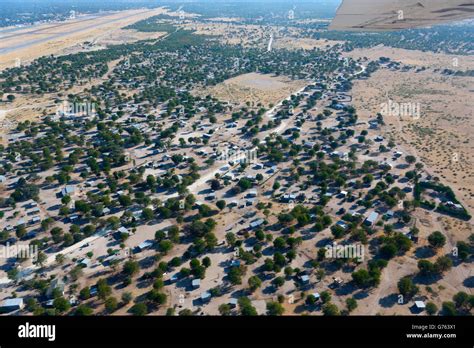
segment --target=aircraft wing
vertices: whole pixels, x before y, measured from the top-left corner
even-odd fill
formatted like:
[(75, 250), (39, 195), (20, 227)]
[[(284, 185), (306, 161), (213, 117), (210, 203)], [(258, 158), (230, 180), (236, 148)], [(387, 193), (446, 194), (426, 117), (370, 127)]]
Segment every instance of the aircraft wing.
[(466, 19), (474, 17), (474, 0), (344, 0), (337, 11), (335, 17), (329, 27), (329, 30), (372, 31), (380, 31), (397, 30), (428, 26)]

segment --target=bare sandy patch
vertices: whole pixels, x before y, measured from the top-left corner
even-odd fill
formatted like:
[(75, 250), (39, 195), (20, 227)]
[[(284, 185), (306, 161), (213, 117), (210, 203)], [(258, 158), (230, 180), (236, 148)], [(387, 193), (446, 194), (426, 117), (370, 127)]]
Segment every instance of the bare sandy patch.
[(448, 69), (465, 71), (474, 69), (474, 56), (453, 55), (429, 52), (424, 52), (417, 50), (411, 50), (388, 47), (381, 45), (372, 48), (354, 49), (353, 51), (344, 53), (344, 55), (356, 59), (366, 57), (372, 60), (377, 60), (381, 57), (387, 57), (393, 60), (407, 65), (411, 65), (419, 67), (425, 67), (431, 69)]
[(389, 99), (398, 103), (406, 103), (419, 104), (421, 112), (419, 118), (408, 115), (390, 115), (383, 117), (386, 124), (381, 131), (387, 136), (393, 139), (409, 152), (417, 156), (425, 165), (428, 172), (453, 188), (459, 198), (470, 210), (474, 209), (474, 174), (473, 170), (474, 160), (474, 150), (473, 137), (474, 131), (472, 78), (466, 77), (455, 77), (445, 76), (429, 71), (417, 73), (413, 71), (407, 72), (392, 71), (385, 69), (376, 72), (367, 80), (361, 80), (354, 83), (353, 100), (360, 118), (365, 121), (382, 110), (383, 103), (387, 103)]
[(327, 49), (338, 44), (342, 44), (342, 41), (324, 40), (320, 40), (305, 38), (298, 38), (282, 37), (276, 39), (274, 46), (275, 48), (298, 49), (311, 50), (316, 48), (319, 49)]
[(261, 103), (266, 106), (270, 104), (274, 104), (291, 94), (299, 90), (309, 83), (303, 80), (292, 80), (288, 77), (259, 74), (260, 73), (248, 73), (227, 80), (215, 86), (202, 90), (196, 90), (195, 93), (202, 96), (211, 95), (218, 98), (235, 104), (239, 104), (248, 101), (256, 104)]

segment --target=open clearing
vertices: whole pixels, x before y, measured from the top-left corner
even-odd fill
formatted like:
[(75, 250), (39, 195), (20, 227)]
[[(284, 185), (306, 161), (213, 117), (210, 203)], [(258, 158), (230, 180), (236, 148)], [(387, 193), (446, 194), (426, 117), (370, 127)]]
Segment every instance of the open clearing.
[(448, 69), (465, 71), (474, 69), (474, 56), (459, 56), (440, 53), (424, 52), (417, 50), (411, 50), (388, 47), (381, 45), (375, 47), (371, 48), (355, 49), (350, 52), (345, 52), (344, 55), (355, 59), (366, 57), (370, 60), (377, 60), (381, 57), (387, 57), (394, 61), (400, 62), (407, 65), (413, 65), (419, 67), (426, 67), (432, 69)]
[(383, 117), (386, 125), (382, 131), (397, 142), (407, 148), (407, 152), (417, 155), (422, 161), (433, 176), (439, 177), (450, 185), (470, 208), (474, 208), (474, 174), (472, 170), (474, 159), (473, 137), (474, 131), (474, 120), (473, 116), (474, 105), (472, 91), (472, 78), (466, 77), (450, 77), (427, 71), (417, 73), (413, 71), (407, 72), (392, 71), (385, 69), (376, 72), (367, 80), (355, 81), (354, 86), (354, 102), (361, 120), (366, 121), (369, 116), (381, 112), (381, 103), (387, 103), (388, 99), (400, 103), (419, 103), (422, 116), (418, 119), (408, 116), (389, 116)]
[(196, 94), (203, 96), (212, 95), (222, 100), (237, 104), (244, 100), (256, 104), (261, 103), (266, 106), (270, 104), (274, 104), (280, 100), (285, 98), (292, 93), (297, 91), (309, 83), (303, 80), (292, 80), (286, 77), (267, 75), (256, 73), (248, 73), (227, 80), (215, 86), (203, 90), (195, 91)]

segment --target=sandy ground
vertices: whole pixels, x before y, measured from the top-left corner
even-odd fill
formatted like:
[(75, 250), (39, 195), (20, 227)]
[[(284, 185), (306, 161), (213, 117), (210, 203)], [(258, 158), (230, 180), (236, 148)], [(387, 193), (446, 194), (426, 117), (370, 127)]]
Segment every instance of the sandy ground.
[(261, 103), (265, 106), (276, 103), (291, 94), (299, 90), (309, 83), (302, 80), (292, 80), (286, 77), (277, 77), (255, 73), (248, 73), (227, 80), (215, 86), (203, 90), (195, 91), (196, 94), (204, 96), (209, 94), (226, 101), (237, 104), (244, 100), (258, 104)]
[(383, 103), (387, 103), (388, 99), (400, 103), (419, 103), (420, 109), (420, 117), (389, 115), (384, 117), (386, 125), (382, 131), (387, 135), (406, 148), (408, 153), (416, 155), (424, 164), (430, 174), (437, 177), (454, 188), (460, 200), (467, 205), (470, 209), (474, 209), (474, 174), (472, 170), (474, 162), (473, 142), (474, 126), (474, 120), (473, 116), (474, 105), (472, 93), (472, 78), (464, 77), (448, 77), (429, 71), (417, 73), (413, 71), (407, 72), (391, 71), (384, 69), (377, 71), (369, 80), (355, 81), (353, 94), (355, 106), (362, 121), (366, 121), (370, 117), (381, 111)]
[[(24, 64), (41, 56), (53, 54), (58, 55), (71, 52), (67, 50), (72, 46), (79, 45), (86, 41), (94, 41), (95, 38), (111, 35), (117, 40), (120, 36), (113, 36), (113, 32), (120, 28), (124, 27), (143, 19), (166, 12), (163, 8), (149, 10), (137, 10), (123, 11), (116, 13), (111, 13), (95, 19), (81, 20), (80, 18), (59, 23), (45, 24), (18, 31), (13, 35), (4, 37), (0, 42), (3, 49), (8, 49), (31, 41), (33, 44), (0, 55), (0, 69), (14, 66), (17, 58)], [(135, 37), (131, 34), (131, 41), (135, 41), (146, 36), (141, 34)], [(126, 39), (122, 36), (122, 40)]]
[(416, 50), (411, 50), (388, 47), (381, 45), (372, 48), (356, 49), (350, 52), (345, 53), (344, 55), (356, 59), (366, 57), (372, 60), (377, 60), (381, 57), (387, 57), (395, 61), (397, 61), (407, 65), (413, 65), (419, 67), (425, 67), (431, 69), (448, 69), (465, 71), (474, 69), (474, 56), (460, 56), (429, 52), (424, 52)]
[(342, 44), (342, 41), (326, 40), (320, 40), (305, 38), (298, 38), (283, 37), (275, 39), (274, 48), (298, 49), (311, 50), (315, 48), (320, 49), (325, 49), (329, 48), (338, 44)]

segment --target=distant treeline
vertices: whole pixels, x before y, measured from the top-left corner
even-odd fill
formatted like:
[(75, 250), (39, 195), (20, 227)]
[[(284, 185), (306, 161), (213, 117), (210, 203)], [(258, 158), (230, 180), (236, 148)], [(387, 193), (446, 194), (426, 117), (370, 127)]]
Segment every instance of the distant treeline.
[(428, 28), (387, 32), (375, 32), (371, 33), (336, 31), (328, 31), (318, 32), (314, 34), (314, 38), (319, 39), (342, 40), (349, 41), (346, 45), (348, 49), (373, 47), (382, 44), (386, 46), (415, 50), (438, 52), (453, 54), (468, 55), (474, 53), (474, 27), (471, 25), (441, 25), (432, 28)]
[(70, 17), (72, 10), (77, 14), (82, 13), (92, 14), (102, 11), (113, 11), (134, 9), (141, 8), (154, 8), (160, 6), (159, 3), (148, 0), (136, 0), (132, 1), (126, 0), (103, 0), (99, 1), (91, 0), (49, 0), (45, 1), (27, 0), (17, 1), (19, 0), (2, 0), (0, 3), (0, 27), (31, 24), (42, 21), (64, 20)]

